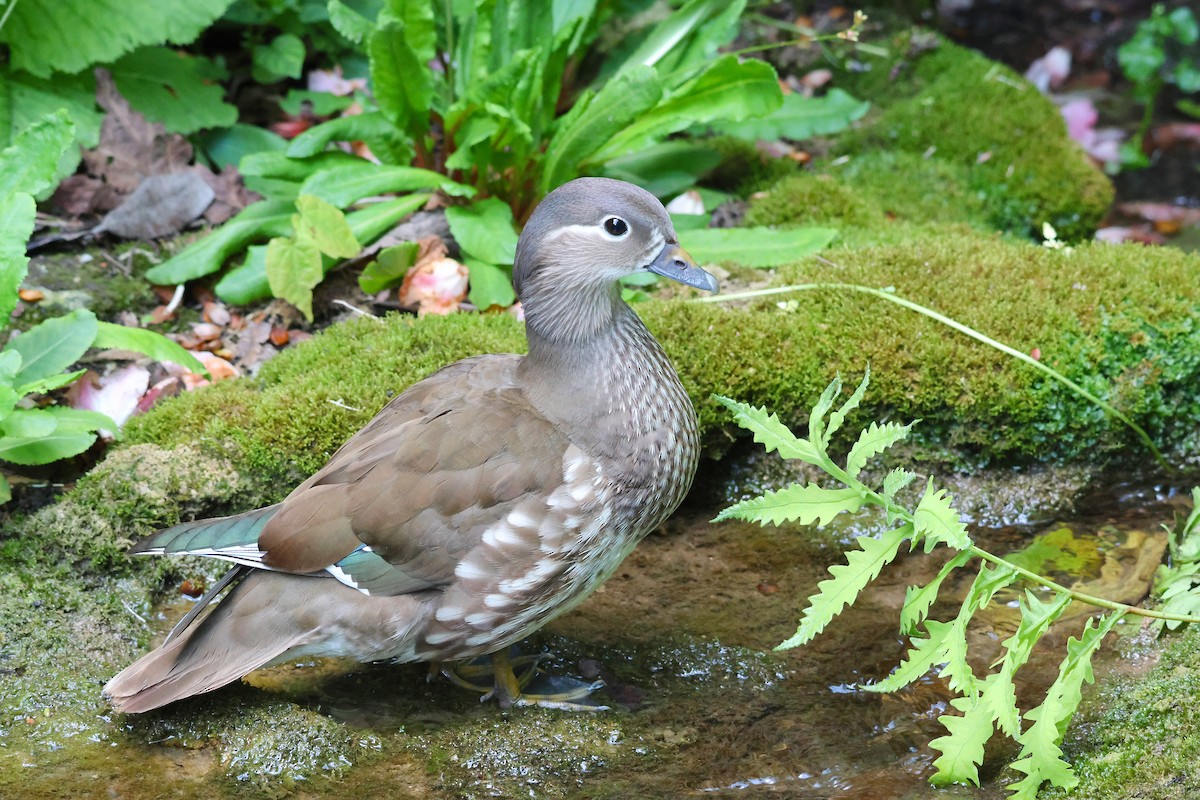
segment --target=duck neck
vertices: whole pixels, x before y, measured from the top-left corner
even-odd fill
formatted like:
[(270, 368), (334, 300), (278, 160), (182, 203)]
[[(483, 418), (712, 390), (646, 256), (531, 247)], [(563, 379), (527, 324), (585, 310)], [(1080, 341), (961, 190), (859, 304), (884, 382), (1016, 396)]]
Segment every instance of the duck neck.
[(675, 373), (660, 346), (633, 310), (621, 299), (619, 287), (614, 284), (590, 296), (573, 293), (557, 295), (571, 297), (573, 302), (557, 307), (525, 306), (529, 350), (518, 371), (523, 389), (535, 407), (554, 420), (570, 424), (572, 430), (590, 432), (611, 427), (615, 413), (636, 431), (646, 426), (640, 416), (646, 405), (655, 402), (644, 393), (657, 387), (682, 391)]

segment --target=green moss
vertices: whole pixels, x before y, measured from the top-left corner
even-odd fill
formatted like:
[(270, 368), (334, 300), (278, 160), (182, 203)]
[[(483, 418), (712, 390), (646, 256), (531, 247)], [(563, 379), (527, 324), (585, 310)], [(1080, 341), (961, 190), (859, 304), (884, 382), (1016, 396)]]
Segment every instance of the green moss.
[(836, 225), (847, 228), (876, 230), (885, 224), (886, 218), (882, 207), (871, 199), (827, 174), (804, 173), (781, 181), (762, 196), (753, 200), (746, 219), (746, 225)]
[(718, 189), (743, 196), (766, 189), (778, 181), (795, 174), (797, 170), (796, 164), (788, 159), (768, 157), (758, 149), (753, 142), (730, 136), (719, 136), (704, 140), (705, 144), (721, 154), (721, 163), (705, 177), (704, 183)]
[(1133, 797), (1159, 800), (1192, 798), (1200, 794), (1200, 741), (1194, 722), (1200, 712), (1200, 674), (1197, 670), (1195, 654), (1200, 646), (1200, 632), (1191, 627), (1185, 634), (1172, 638), (1158, 664), (1145, 676), (1117, 681), (1103, 690), (1104, 711), (1079, 718), (1069, 731), (1065, 751), (1081, 782), (1072, 791), (1048, 790), (1041, 797), (1083, 800), (1122, 800)]
[(786, 179), (752, 199), (745, 224), (774, 226), (827, 225), (839, 228), (838, 245), (851, 248), (901, 244), (951, 233), (990, 229), (982, 195), (969, 187), (966, 171), (938, 160), (903, 152), (869, 151), (850, 159), (818, 164), (811, 171)]
[[(882, 150), (924, 155), (966, 173), (968, 187), (982, 196), (990, 224), (997, 229), (1023, 235), (1036, 234), (1044, 221), (1053, 224), (1061, 239), (1075, 241), (1089, 237), (1112, 201), (1112, 188), (1106, 177), (1090, 164), (1082, 150), (1069, 139), (1058, 109), (1022, 77), (976, 53), (922, 33), (910, 33), (893, 39), (890, 57), (873, 62), (868, 73), (844, 73), (838, 77), (844, 87), (871, 101), (877, 109), (863, 126), (838, 140), (838, 152), (861, 155)], [(923, 38), (928, 39), (916, 47), (913, 42)]]
[[(1027, 366), (905, 309), (857, 293), (823, 291), (801, 294), (783, 311), (774, 297), (747, 310), (716, 304), (654, 301), (639, 305), (640, 312), (672, 356), (694, 401), (711, 454), (723, 452), (734, 436), (727, 414), (708, 398), (716, 392), (775, 409), (791, 424), (803, 424), (809, 406), (835, 372), (857, 377), (869, 361), (874, 379), (862, 417), (922, 418), (917, 437), (935, 456), (948, 448), (970, 463), (1088, 459), (1125, 450), (1132, 460), (1145, 457), (1142, 448), (1124, 427)], [(1183, 459), (1200, 460), (1193, 442), (1200, 401), (1190, 389), (1200, 378), (1200, 292), (1192, 278), (1197, 258), (1173, 251), (1089, 244), (1067, 254), (993, 236), (943, 232), (941, 236), (906, 240), (903, 244), (833, 252), (834, 267), (812, 262), (778, 270), (773, 279), (780, 283), (823, 281), (894, 287), (899, 295), (920, 302), (1023, 351), (1039, 350), (1045, 362), (1117, 404)], [(474, 353), (520, 351), (524, 345), (520, 324), (504, 314), (489, 316), (358, 321), (334, 328), (269, 362), (257, 380), (232, 382), (177, 398), (130, 424), (129, 441), (192, 444), (211, 457), (229, 458), (256, 502), (273, 502), (321, 464), (393, 395), (448, 362)]]

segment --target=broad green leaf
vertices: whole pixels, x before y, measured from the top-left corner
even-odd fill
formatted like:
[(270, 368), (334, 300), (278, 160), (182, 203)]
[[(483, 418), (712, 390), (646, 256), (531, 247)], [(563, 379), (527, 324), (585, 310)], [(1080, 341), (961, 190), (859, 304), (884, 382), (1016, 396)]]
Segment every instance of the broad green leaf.
[(861, 432), (860, 436), (847, 457), (846, 470), (849, 475), (857, 476), (869, 459), (881, 453), (898, 442), (904, 440), (912, 427), (912, 423), (905, 425), (889, 422), (882, 425), (872, 421), (868, 427)]
[(20, 395), (37, 394), (45, 394), (72, 383), (87, 373), (86, 368), (72, 372), (66, 372), (50, 376), (30, 384), (14, 387), (16, 392)]
[(369, 40), (368, 48), (373, 89), (381, 110), (394, 125), (416, 137), (425, 137), (428, 125), (428, 117), (433, 98), (433, 81), (429, 68), (406, 39), (404, 24), (392, 19), (379, 21)]
[(844, 91), (834, 88), (824, 97), (805, 97), (799, 94), (784, 95), (781, 107), (769, 115), (732, 122), (719, 121), (712, 126), (719, 132), (748, 140), (772, 140), (784, 138), (797, 141), (803, 141), (818, 135), (828, 135), (840, 132), (865, 115), (870, 106), (869, 102), (858, 100)]
[(21, 355), (14, 351), (8, 350), (6, 351), (0, 351), (0, 385), (11, 385), (15, 376), (20, 369), (22, 361)]
[(367, 162), (357, 156), (337, 150), (315, 152), (309, 157), (274, 151), (263, 151), (246, 155), (238, 165), (239, 172), (246, 178), (255, 177), (271, 178), (300, 183), (321, 171), (335, 167), (349, 165), (360, 166)]
[(218, 83), (205, 79), (203, 58), (162, 47), (143, 47), (125, 56), (111, 65), (110, 70), (119, 91), (132, 106), (152, 121), (163, 123), (168, 131), (189, 134), (204, 128), (220, 128), (229, 126), (237, 122), (237, 107), (224, 102), (224, 88)]
[(33, 232), (36, 212), (34, 197), (24, 193), (15, 193), (5, 196), (0, 194), (0, 319), (7, 320), (16, 306), (19, 288), (27, 273), (28, 257), (26, 253), (26, 244)]
[(314, 127), (294, 139), (288, 149), (288, 154), (296, 158), (321, 153), (333, 142), (364, 142), (383, 165), (407, 166), (412, 160), (414, 153), (411, 139), (395, 127), (380, 111), (370, 111), (365, 113), (339, 117)]
[(514, 229), (515, 225), (510, 207), (498, 198), (488, 198), (468, 206), (451, 206), (446, 209), (445, 214), (451, 233), (465, 255), (488, 264), (506, 265), (513, 264), (518, 237)]
[(57, 420), (56, 432), (62, 433), (73, 432), (90, 432), (100, 430), (114, 432), (119, 428), (114, 420), (107, 415), (96, 411), (59, 406), (50, 406), (44, 410)]
[(795, 436), (778, 418), (776, 414), (767, 412), (764, 408), (755, 407), (717, 395), (713, 395), (714, 399), (730, 410), (733, 414), (735, 422), (741, 427), (752, 432), (756, 443), (763, 444), (767, 453), (777, 450), (783, 459), (798, 459), (814, 465), (821, 465), (823, 454), (815, 449), (810, 443)]
[(280, 108), (292, 116), (299, 116), (304, 113), (306, 105), (311, 114), (318, 117), (327, 117), (344, 110), (356, 102), (355, 94), (341, 95), (336, 95), (329, 92), (322, 92), (297, 89), (290, 89), (280, 104)]
[(277, 36), (268, 44), (255, 46), (252, 51), (252, 76), (256, 82), (267, 84), (272, 83), (288, 78), (299, 78), (302, 72), (305, 56), (305, 47), (300, 38), (292, 34), (285, 33)]
[(0, 474), (0, 505), (1, 505), (10, 501), (12, 497), (11, 486), (3, 474)]
[(900, 613), (900, 629), (903, 634), (911, 636), (915, 635), (918, 627), (927, 617), (930, 608), (936, 600), (942, 583), (953, 570), (966, 565), (974, 556), (970, 551), (963, 551), (958, 553), (945, 564), (931, 581), (923, 586), (909, 586), (906, 590), (905, 600)]
[(1078, 779), (1062, 757), (1061, 743), (1066, 729), (1082, 698), (1081, 689), (1083, 682), (1091, 683), (1094, 679), (1091, 664), (1092, 655), (1122, 616), (1121, 612), (1113, 612), (1102, 618), (1098, 625), (1093, 628), (1094, 619), (1089, 618), (1079, 639), (1071, 638), (1067, 644), (1067, 657), (1061, 662), (1058, 675), (1041, 704), (1024, 715), (1025, 720), (1034, 722), (1019, 738), (1022, 748), (1017, 760), (1010, 765), (1015, 770), (1025, 773), (1025, 777), (1007, 787), (1012, 793), (1009, 800), (1035, 800), (1042, 784), (1047, 781), (1060, 788), (1070, 790), (1078, 784)]
[(937, 544), (944, 544), (955, 549), (966, 550), (971, 543), (964, 524), (958, 519), (958, 512), (951, 506), (951, 499), (946, 490), (934, 490), (932, 476), (928, 481), (926, 490), (914, 514), (914, 521), (917, 533), (915, 540), (924, 539), (927, 553)]
[(369, 38), (375, 27), (374, 22), (339, 0), (329, 0), (327, 6), (330, 22), (334, 29), (344, 37), (355, 44), (360, 44)]
[(188, 246), (168, 260), (148, 270), (145, 277), (152, 283), (162, 285), (180, 284), (219, 271), (228, 257), (243, 250), (249, 244), (288, 233), (291, 228), (291, 217), (294, 211), (294, 203), (281, 200), (265, 200), (250, 206), (219, 228)]
[(75, 134), (74, 126), (66, 111), (60, 110), (39, 120), (17, 135), (11, 146), (0, 152), (0, 198), (6, 198), (15, 193), (24, 193), (36, 196), (57, 183), (59, 162), (65, 150), (73, 142)]
[(299, 211), (299, 219), (292, 222), (301, 238), (311, 239), (322, 253), (337, 258), (351, 258), (358, 255), (362, 248), (352, 232), (344, 214), (337, 208), (316, 196), (302, 193), (297, 199), (296, 205)]
[(2, 420), (8, 415), (13, 412), (18, 402), (22, 399), (22, 395), (15, 391), (13, 387), (5, 383), (0, 382), (0, 420)]
[(865, 586), (877, 577), (883, 566), (895, 558), (900, 546), (912, 533), (911, 526), (907, 525), (885, 532), (877, 539), (867, 536), (857, 537), (858, 548), (846, 552), (847, 563), (832, 566), (829, 570), (831, 577), (818, 583), (818, 592), (808, 598), (808, 604), (795, 634), (774, 649), (781, 650), (805, 644), (821, 632), (832, 619), (848, 605), (852, 604)]
[(341, 165), (322, 170), (311, 176), (302, 185), (300, 193), (314, 195), (339, 208), (343, 208), (365, 197), (387, 193), (439, 189), (452, 196), (469, 197), (475, 193), (473, 188), (455, 182), (438, 173), (428, 170), (403, 166), (381, 166), (360, 159), (358, 163)]
[(56, 431), (48, 436), (32, 437), (22, 437), (0, 436), (0, 460), (25, 466), (46, 464), (77, 455), (87, 450), (97, 439), (97, 433), (74, 430)]
[(365, 267), (358, 280), (360, 288), (366, 293), (371, 294), (399, 285), (410, 267), (414, 265), (419, 251), (419, 244), (415, 242), (404, 242), (381, 250), (373, 261)]
[(270, 298), (272, 294), (266, 271), (266, 245), (255, 245), (246, 248), (246, 254), (242, 264), (231, 269), (214, 286), (214, 293), (222, 300), (228, 303), (243, 305)]
[[(431, 196), (427, 194), (414, 194), (391, 200), (367, 205), (346, 215), (351, 231), (360, 242), (370, 243), (395, 225), (402, 219), (426, 204)], [(245, 304), (269, 298), (272, 294), (265, 267), (265, 247), (249, 247), (247, 251), (247, 257), (242, 265), (229, 271), (214, 287), (216, 294), (225, 301), (237, 304)], [(336, 262), (332, 259), (323, 259), (323, 268), (328, 269)]]
[[(437, 35), (433, 7), (427, 0), (385, 0), (383, 13), (379, 15), (379, 22), (383, 23), (388, 16), (403, 22), (406, 39), (419, 61), (424, 65), (435, 59)], [(458, 5), (457, 17), (472, 16), (478, 3), (474, 0), (451, 0)]]
[(641, 148), (691, 126), (717, 120), (738, 120), (766, 115), (778, 108), (783, 100), (777, 76), (770, 64), (758, 60), (738, 61), (736, 56), (726, 55), (716, 60), (701, 74), (663, 99), (657, 106), (642, 114), (604, 146), (597, 159), (602, 161)]
[(97, 321), (92, 311), (80, 309), (60, 317), (47, 319), (13, 339), (3, 349), (18, 352), (22, 359), (22, 366), (13, 379), (14, 386), (29, 385), (62, 372), (81, 358), (96, 338), (98, 327)]
[(608, 143), (611, 138), (627, 127), (660, 101), (662, 90), (658, 77), (651, 67), (639, 66), (612, 79), (590, 100), (581, 100), (575, 109), (561, 120), (555, 133), (547, 145), (543, 164), (540, 188), (544, 193), (579, 175), (581, 165)]
[(824, 434), (824, 440), (827, 444), (832, 437), (841, 427), (846, 417), (860, 405), (870, 381), (870, 369), (868, 364), (864, 372), (863, 378), (855, 390), (842, 406), (830, 413)]
[(56, 75), (53, 80), (42, 79), (23, 72), (12, 70), (8, 65), (0, 64), (0, 148), (9, 146), (19, 134), (50, 115), (65, 110), (75, 127), (75, 146), (66, 148), (60, 157), (50, 186), (74, 172), (81, 159), (80, 148), (88, 148), (97, 146), (103, 115), (97, 107), (95, 97), (95, 79), (90, 71), (74, 75)]
[(731, 5), (738, 7), (744, 6), (744, 2), (729, 3), (725, 0), (689, 0), (669, 17), (657, 25), (636, 49), (621, 64), (618, 74), (642, 66), (654, 66), (678, 48), (686, 39), (723, 8)]
[[(603, 175), (635, 183), (661, 198), (671, 197), (695, 186), (701, 177), (709, 172), (722, 161), (721, 153), (702, 142), (674, 139), (611, 159), (603, 165)], [(721, 203), (710, 203), (711, 198), (705, 198), (706, 208), (710, 211)], [(708, 215), (704, 215), (705, 224), (697, 227), (707, 227)]]
[(265, 268), (272, 294), (293, 304), (311, 321), (313, 317), (312, 306), (312, 289), (319, 284), (324, 274), (321, 253), (315, 242), (304, 236), (293, 238), (278, 237), (273, 239), (267, 244)]
[(855, 488), (827, 489), (811, 484), (793, 484), (777, 491), (769, 491), (760, 496), (741, 501), (721, 511), (713, 521), (721, 521), (732, 518), (756, 522), (761, 525), (793, 522), (804, 525), (815, 523), (824, 526), (840, 512), (852, 513), (860, 509), (864, 502), (862, 492)]
[(485, 310), (494, 306), (505, 308), (512, 305), (516, 299), (509, 270), (503, 267), (466, 257), (464, 261), (469, 271), (469, 287), (468, 300), (480, 310)]
[(696, 230), (688, 232), (682, 244), (699, 263), (733, 263), (755, 268), (772, 267), (797, 262), (827, 246), (837, 234), (835, 229), (816, 227), (805, 227), (789, 229), (776, 229), (763, 227)]
[(0, 41), (8, 43), (12, 66), (44, 78), (55, 72), (77, 73), (94, 65), (112, 61), (140, 46), (165, 43), (184, 44), (192, 41), (222, 15), (232, 0), (191, 0), (185, 3), (165, 3), (160, 0), (21, 0), (5, 9), (10, 12), (4, 28), (0, 28)]
[(156, 361), (174, 363), (184, 367), (195, 374), (207, 374), (206, 370), (193, 354), (174, 341), (154, 331), (136, 328), (100, 321), (92, 346), (97, 348), (129, 350), (143, 354)]
[(263, 152), (281, 152), (287, 148), (288, 144), (286, 140), (269, 130), (255, 125), (237, 124), (225, 128), (200, 134), (199, 140), (205, 153), (218, 170), (231, 166), (237, 167), (244, 157), (252, 153)]
[(5, 436), (17, 438), (39, 438), (51, 435), (58, 426), (58, 422), (54, 415), (43, 409), (32, 409), (18, 408), (6, 417), (0, 425)]

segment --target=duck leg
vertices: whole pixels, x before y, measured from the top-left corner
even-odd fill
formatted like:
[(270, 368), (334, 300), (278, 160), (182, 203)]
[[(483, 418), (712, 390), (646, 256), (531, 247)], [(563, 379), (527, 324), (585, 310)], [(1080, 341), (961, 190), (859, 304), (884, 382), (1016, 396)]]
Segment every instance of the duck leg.
[[(564, 710), (601, 711), (609, 708), (589, 700), (589, 696), (604, 685), (603, 681), (588, 682), (541, 672), (539, 663), (546, 658), (545, 654), (512, 656), (507, 648), (489, 655), (490, 666), (477, 659), (468, 662), (441, 665), (441, 673), (454, 684), (481, 693), (483, 702), (494, 698), (502, 708), (533, 705)], [(486, 682), (489, 672), (492, 678), (491, 686)]]

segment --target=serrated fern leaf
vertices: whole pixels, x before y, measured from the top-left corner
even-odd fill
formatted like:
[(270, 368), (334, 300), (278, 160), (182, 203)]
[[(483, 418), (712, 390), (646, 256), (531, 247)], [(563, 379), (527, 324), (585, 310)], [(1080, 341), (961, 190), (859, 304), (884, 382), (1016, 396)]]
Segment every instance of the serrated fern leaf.
[(814, 448), (824, 451), (827, 439), (825, 435), (825, 415), (832, 409), (833, 400), (840, 393), (842, 385), (838, 375), (826, 388), (811, 411), (809, 419), (809, 441)]
[(790, 522), (825, 525), (835, 516), (843, 511), (854, 512), (862, 507), (865, 500), (859, 491), (851, 488), (827, 489), (814, 485), (794, 484), (778, 491), (767, 492), (760, 496), (742, 501), (721, 511), (713, 521), (721, 521), (732, 518), (759, 523), (763, 525)]
[(847, 552), (847, 563), (832, 566), (829, 570), (831, 577), (818, 583), (818, 593), (808, 597), (809, 603), (795, 634), (774, 649), (786, 649), (806, 643), (822, 631), (832, 618), (841, 612), (847, 605), (852, 604), (865, 586), (877, 577), (882, 567), (896, 557), (900, 544), (913, 533), (911, 526), (906, 525), (885, 533), (878, 539), (864, 536), (856, 539), (858, 549)]
[(862, 686), (864, 690), (882, 693), (896, 691), (923, 677), (932, 668), (945, 662), (947, 657), (947, 649), (946, 640), (951, 631), (952, 624), (929, 619), (926, 624), (926, 638), (912, 637), (906, 659), (886, 678), (876, 683)]
[(1068, 593), (1058, 593), (1048, 602), (1041, 601), (1031, 592), (1027, 591), (1020, 601), (1021, 618), (1017, 630), (1002, 643), (1005, 651), (999, 670), (987, 677), (981, 690), (984, 704), (992, 711), (998, 728), (1008, 736), (1015, 738), (1020, 734), (1020, 716), (1017, 708), (1014, 680), (1017, 670), (1027, 662), (1035, 645), (1073, 601)]
[(984, 748), (994, 731), (991, 714), (975, 698), (958, 697), (951, 701), (951, 705), (964, 713), (960, 715), (947, 714), (939, 717), (939, 721), (950, 734), (930, 741), (930, 746), (942, 754), (933, 762), (936, 771), (929, 780), (936, 785), (945, 785), (956, 783), (979, 785), (978, 767), (984, 759)]
[(914, 522), (916, 529), (915, 541), (924, 539), (926, 552), (930, 552), (935, 545), (944, 544), (958, 550), (965, 550), (972, 545), (965, 526), (959, 519), (957, 511), (951, 505), (952, 499), (945, 489), (935, 491), (932, 478), (930, 478), (925, 492), (914, 514)]
[(1093, 628), (1094, 619), (1088, 619), (1080, 638), (1070, 638), (1067, 644), (1068, 655), (1060, 665), (1059, 673), (1042, 703), (1023, 716), (1033, 723), (1020, 737), (1022, 749), (1017, 759), (1011, 766), (1027, 776), (1008, 787), (1015, 799), (1034, 800), (1041, 785), (1047, 781), (1060, 788), (1071, 789), (1079, 782), (1069, 764), (1063, 760), (1060, 745), (1067, 726), (1082, 699), (1081, 688), (1084, 682), (1091, 683), (1094, 679), (1090, 659), (1121, 616), (1119, 611), (1103, 617)]
[(895, 494), (911, 483), (917, 477), (916, 474), (902, 468), (895, 468), (888, 473), (883, 482), (883, 495), (890, 500), (894, 498)]
[(882, 425), (872, 422), (869, 427), (863, 430), (847, 457), (846, 472), (853, 477), (858, 475), (869, 459), (906, 438), (913, 424), (903, 425), (889, 422)]
[(944, 579), (955, 569), (963, 566), (974, 557), (969, 551), (962, 551), (945, 564), (933, 580), (924, 586), (911, 586), (906, 589), (905, 601), (900, 613), (900, 628), (902, 633), (912, 635), (916, 630), (918, 625), (927, 617), (929, 609), (935, 601)]
[(772, 413), (768, 413), (765, 409), (751, 406), (719, 395), (712, 396), (733, 413), (735, 422), (741, 427), (752, 432), (756, 443), (763, 444), (767, 453), (777, 450), (782, 458), (789, 459), (798, 459), (817, 466), (822, 463), (821, 454), (808, 442), (797, 437)]
[(861, 382), (848, 400), (837, 410), (830, 414), (824, 437), (826, 443), (840, 428), (844, 422), (847, 415), (859, 406), (869, 384), (870, 370), (868, 364)]
[(1017, 575), (1012, 569), (1002, 566), (993, 569), (983, 566), (967, 594), (947, 636), (947, 660), (939, 676), (948, 678), (950, 688), (963, 694), (974, 695), (978, 693), (978, 680), (967, 661), (967, 649), (966, 632), (970, 620), (976, 612), (987, 605), (996, 592), (1016, 579)]

